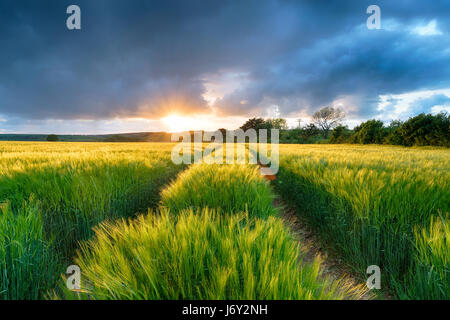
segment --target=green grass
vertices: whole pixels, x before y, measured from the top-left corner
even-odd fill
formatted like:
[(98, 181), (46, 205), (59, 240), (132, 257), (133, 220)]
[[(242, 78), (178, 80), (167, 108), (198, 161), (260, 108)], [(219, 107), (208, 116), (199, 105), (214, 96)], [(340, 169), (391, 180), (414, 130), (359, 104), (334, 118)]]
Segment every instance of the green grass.
[(187, 170), (181, 173), (176, 181), (175, 181), (167, 188), (163, 190), (161, 198), (161, 204), (169, 208), (174, 212), (187, 208), (200, 208), (207, 207), (221, 210), (224, 212), (234, 212), (247, 211), (250, 217), (259, 217), (264, 218), (276, 214), (277, 210), (272, 207), (273, 195), (268, 182), (264, 180), (256, 166), (244, 165), (193, 165)]
[[(8, 210), (2, 212), (0, 218), (3, 222), (0, 226), (4, 250), (23, 246), (23, 258), (18, 250), (2, 267), (0, 278), (0, 297), (6, 299), (29, 299), (42, 298), (45, 294), (46, 289), (51, 289), (65, 268), (70, 265), (79, 241), (89, 239), (93, 234), (92, 228), (105, 220), (113, 220), (134, 215), (158, 204), (160, 188), (170, 180), (183, 166), (174, 166), (170, 158), (171, 144), (109, 144), (87, 143), (10, 143), (0, 143), (0, 203), (8, 203)], [(39, 281), (32, 277), (23, 277), (32, 270), (48, 278)], [(20, 285), (9, 279), (20, 279), (24, 283)], [(14, 219), (18, 221), (12, 230), (10, 226)], [(45, 285), (34, 286), (32, 290), (27, 290), (37, 282)], [(57, 271), (48, 276), (47, 269)], [(23, 230), (29, 227), (30, 231), (23, 234)], [(35, 247), (38, 238), (39, 246)]]
[(338, 252), (364, 279), (366, 268), (370, 265), (380, 265), (382, 272), (382, 284), (384, 289), (389, 288), (398, 299), (450, 299), (450, 286), (448, 262), (449, 244), (448, 236), (449, 232), (450, 170), (449, 161), (450, 151), (446, 149), (369, 146), (280, 146), (280, 171), (274, 184), (279, 192), (296, 207), (301, 215), (305, 216), (326, 242)]
[(427, 297), (431, 292), (435, 292), (435, 298), (447, 299), (450, 297), (449, 286), (449, 272), (448, 265), (450, 254), (450, 227), (447, 219), (440, 217), (432, 217), (429, 228), (416, 228), (415, 233), (415, 270), (411, 271), (414, 276), (410, 277), (407, 285), (409, 294), (414, 297)]
[(25, 294), (28, 299), (39, 299), (41, 291), (46, 289), (48, 285), (54, 283), (59, 274), (55, 267), (57, 262), (52, 254), (51, 243), (46, 239), (43, 228), (42, 218), (36, 206), (25, 206), (16, 212), (11, 211), (9, 204), (3, 204), (0, 213), (0, 268), (1, 272), (0, 281), (0, 297), (7, 299), (19, 299), (24, 297)]
[[(160, 214), (150, 213), (133, 221), (124, 221), (112, 224), (104, 224), (96, 229), (96, 237), (83, 245), (77, 261), (83, 272), (84, 288), (90, 299), (305, 299), (339, 299), (356, 297), (358, 292), (348, 289), (341, 289), (345, 285), (343, 281), (333, 281), (320, 277), (322, 271), (318, 260), (310, 264), (301, 264), (301, 256), (299, 248), (280, 219), (273, 217), (266, 219), (249, 219), (248, 215), (236, 213), (218, 214), (208, 209), (196, 211), (192, 209), (182, 210), (175, 215), (165, 207)], [(83, 294), (77, 298), (86, 298), (86, 294)]]

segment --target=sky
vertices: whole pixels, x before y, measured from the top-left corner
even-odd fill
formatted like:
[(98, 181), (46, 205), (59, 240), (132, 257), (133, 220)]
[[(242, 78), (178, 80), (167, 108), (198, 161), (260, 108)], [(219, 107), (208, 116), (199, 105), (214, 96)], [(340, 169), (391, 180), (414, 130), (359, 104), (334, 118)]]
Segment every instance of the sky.
[[(450, 112), (450, 0), (421, 1), (407, 0), (386, 1), (304, 0), (188, 0), (145, 1), (141, 0), (1, 0), (0, 5), (0, 133), (100, 134), (125, 132), (235, 129), (247, 119), (255, 117), (287, 117), (289, 125), (307, 124), (315, 111), (325, 106), (339, 107), (346, 112), (345, 123), (351, 127), (360, 122), (374, 118), (388, 122), (395, 119), (405, 120), (419, 113)], [(78, 5), (81, 10), (81, 30), (69, 30), (66, 25), (68, 5)], [(368, 29), (366, 22), (370, 15), (365, 10), (374, 3), (381, 9), (381, 29)]]

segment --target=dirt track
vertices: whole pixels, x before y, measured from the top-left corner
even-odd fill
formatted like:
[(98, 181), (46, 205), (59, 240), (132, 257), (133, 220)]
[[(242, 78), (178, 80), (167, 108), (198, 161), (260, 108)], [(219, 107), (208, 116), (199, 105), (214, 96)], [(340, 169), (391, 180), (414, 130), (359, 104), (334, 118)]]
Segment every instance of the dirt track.
[[(311, 262), (318, 256), (322, 259), (323, 275), (336, 280), (343, 279), (343, 283), (346, 288), (351, 288), (360, 293), (359, 300), (367, 300), (384, 298), (388, 298), (368, 291), (366, 284), (358, 279), (344, 263), (341, 259), (337, 258), (335, 254), (329, 255), (329, 248), (324, 247), (317, 235), (308, 227), (306, 222), (300, 219), (295, 209), (290, 207), (279, 196), (273, 202), (274, 207), (280, 208), (281, 217), (283, 218), (295, 237), (299, 242), (304, 253), (303, 262)], [(266, 180), (273, 181), (276, 179), (276, 175), (272, 174), (268, 167), (259, 163), (261, 169), (261, 173)]]

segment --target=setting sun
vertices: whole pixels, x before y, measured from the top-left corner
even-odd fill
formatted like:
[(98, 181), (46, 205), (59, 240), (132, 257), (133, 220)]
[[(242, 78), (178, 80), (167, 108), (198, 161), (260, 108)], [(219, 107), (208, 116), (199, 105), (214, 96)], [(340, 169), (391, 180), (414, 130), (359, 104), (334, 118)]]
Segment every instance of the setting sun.
[(197, 126), (198, 128), (199, 122), (201, 120), (190, 117), (181, 116), (174, 114), (175, 115), (170, 115), (166, 117), (162, 118), (163, 123), (167, 126), (167, 129), (171, 132), (178, 132), (182, 131), (195, 130)]

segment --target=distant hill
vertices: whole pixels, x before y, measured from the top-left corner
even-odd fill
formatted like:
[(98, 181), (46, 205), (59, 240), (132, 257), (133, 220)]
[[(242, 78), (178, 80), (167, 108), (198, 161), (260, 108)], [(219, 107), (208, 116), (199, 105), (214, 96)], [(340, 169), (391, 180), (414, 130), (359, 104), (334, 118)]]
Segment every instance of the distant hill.
[[(171, 134), (166, 132), (141, 132), (139, 133), (109, 134), (105, 135), (58, 135), (59, 141), (74, 142), (171, 142)], [(46, 141), (47, 134), (0, 134), (0, 141)]]

